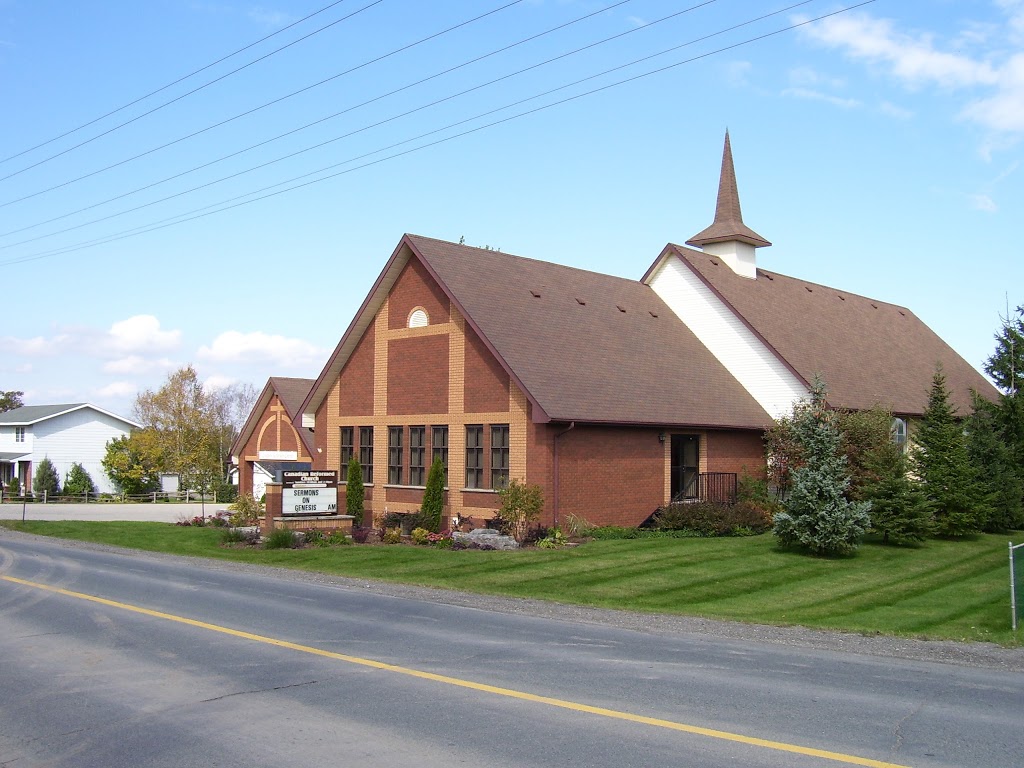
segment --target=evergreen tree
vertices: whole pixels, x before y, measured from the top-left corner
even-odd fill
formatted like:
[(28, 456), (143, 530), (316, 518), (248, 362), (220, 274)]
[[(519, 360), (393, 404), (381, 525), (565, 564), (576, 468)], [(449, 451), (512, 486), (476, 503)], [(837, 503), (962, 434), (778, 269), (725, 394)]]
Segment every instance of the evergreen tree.
[(1022, 469), (1015, 461), (1012, 446), (1005, 438), (1004, 425), (1001, 418), (1005, 416), (1004, 403), (995, 404), (987, 401), (975, 394), (972, 414), (967, 423), (968, 449), (988, 512), (982, 528), (988, 532), (1004, 532), (1024, 527), (1024, 483), (1021, 476)]
[(846, 456), (841, 451), (841, 436), (827, 408), (825, 386), (819, 377), (815, 377), (810, 393), (811, 401), (795, 405), (791, 421), (795, 436), (802, 448), (804, 464), (791, 472), (792, 485), (789, 496), (783, 503), (784, 511), (775, 516), (774, 533), (783, 546), (802, 546), (817, 554), (847, 554), (855, 550), (870, 523), (868, 512), (871, 506), (870, 502), (850, 502), (844, 497), (850, 482)]
[(440, 458), (436, 458), (429, 471), (421, 507), (421, 524), (432, 532), (440, 532), (444, 506), (444, 485), (445, 481), (443, 464)]
[(64, 486), (64, 493), (68, 495), (73, 495), (96, 494), (96, 489), (91, 477), (81, 464), (76, 462), (72, 466), (65, 479)]
[(1000, 390), (1009, 395), (1015, 395), (1020, 387), (1022, 374), (1024, 370), (1024, 306), (1018, 306), (1013, 315), (1004, 319), (1001, 331), (995, 335), (996, 343), (996, 350), (986, 362), (984, 368)]
[(353, 526), (362, 527), (364, 514), (365, 492), (363, 481), (361, 464), (354, 456), (348, 464), (346, 490), (346, 513), (353, 517)]
[(935, 534), (944, 537), (957, 537), (981, 530), (987, 515), (983, 492), (976, 481), (976, 472), (969, 456), (963, 427), (956, 416), (956, 410), (949, 402), (949, 394), (942, 369), (938, 367), (933, 377), (928, 405), (916, 434), (914, 461), (915, 470), (933, 510)]
[(33, 481), (33, 493), (37, 496), (57, 496), (60, 492), (60, 487), (59, 478), (55, 468), (51, 461), (46, 457), (35, 467), (35, 475)]
[(909, 461), (901, 446), (890, 442), (885, 447), (874, 453), (867, 465), (871, 478), (862, 488), (862, 496), (871, 502), (871, 531), (881, 535), (883, 542), (903, 545), (922, 541), (931, 533), (932, 515), (928, 500), (920, 486), (909, 475)]

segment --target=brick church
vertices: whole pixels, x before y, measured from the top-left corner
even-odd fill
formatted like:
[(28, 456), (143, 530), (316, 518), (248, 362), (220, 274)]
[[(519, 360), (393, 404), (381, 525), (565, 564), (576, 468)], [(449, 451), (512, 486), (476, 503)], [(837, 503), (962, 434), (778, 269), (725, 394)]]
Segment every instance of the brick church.
[(368, 511), (417, 511), (431, 462), (439, 457), (447, 468), (446, 518), (488, 519), (500, 504), (497, 492), (512, 477), (542, 486), (545, 499), (544, 525), (561, 524), (572, 515), (594, 524), (637, 525), (671, 499), (729, 496), (739, 476), (764, 473), (763, 430), (807, 393), (815, 373), (827, 381), (831, 407), (860, 409), (881, 406), (893, 410), (895, 435), (902, 440), (924, 410), (934, 368), (941, 363), (955, 405), (967, 413), (972, 389), (993, 397), (996, 390), (908, 309), (758, 268), (756, 251), (771, 244), (743, 223), (728, 133), (726, 135), (714, 223), (682, 245), (668, 244), (640, 281), (636, 281), (415, 235), (403, 236), (316, 380), (271, 379), (232, 451), (240, 470), (240, 491), (251, 492), (257, 466), (275, 460), (344, 472), (352, 456), (362, 465)]

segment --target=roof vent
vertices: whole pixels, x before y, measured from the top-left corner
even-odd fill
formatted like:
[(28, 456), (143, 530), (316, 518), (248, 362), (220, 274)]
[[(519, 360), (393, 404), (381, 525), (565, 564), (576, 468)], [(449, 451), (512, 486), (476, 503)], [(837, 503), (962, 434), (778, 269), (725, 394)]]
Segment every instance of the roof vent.
[(878, 305), (872, 302), (871, 305), (872, 308), (877, 309), (878, 309)]
[(804, 286), (806, 291), (810, 293), (810, 292), (814, 292), (812, 288), (808, 286)]
[(899, 313), (901, 316), (906, 317), (906, 313), (901, 310), (900, 309)]
[(532, 289), (531, 288), (530, 293), (534, 298), (540, 298), (541, 294), (537, 291)]
[(841, 301), (845, 301), (845, 297), (839, 294), (837, 294), (837, 296)]
[(649, 314), (654, 318), (658, 318), (658, 314), (657, 313), (653, 311), (649, 311)]
[(762, 272), (763, 276), (769, 280), (770, 281), (774, 281), (774, 277), (770, 274), (765, 272)]
[(713, 259), (710, 259), (710, 262), (715, 266), (719, 266), (719, 262)]
[(626, 313), (626, 309), (622, 306), (620, 305), (616, 305), (618, 310), (622, 313)]
[(578, 297), (576, 297), (576, 301), (579, 305), (584, 306), (586, 305), (586, 302)]

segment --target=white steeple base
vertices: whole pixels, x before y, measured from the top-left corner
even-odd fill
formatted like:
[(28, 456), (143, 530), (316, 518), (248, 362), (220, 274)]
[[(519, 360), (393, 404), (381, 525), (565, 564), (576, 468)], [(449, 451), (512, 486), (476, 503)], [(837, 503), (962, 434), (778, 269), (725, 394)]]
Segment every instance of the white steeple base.
[(737, 240), (725, 241), (727, 242), (706, 243), (701, 246), (704, 252), (719, 258), (737, 274), (750, 279), (756, 279), (756, 258), (754, 246)]

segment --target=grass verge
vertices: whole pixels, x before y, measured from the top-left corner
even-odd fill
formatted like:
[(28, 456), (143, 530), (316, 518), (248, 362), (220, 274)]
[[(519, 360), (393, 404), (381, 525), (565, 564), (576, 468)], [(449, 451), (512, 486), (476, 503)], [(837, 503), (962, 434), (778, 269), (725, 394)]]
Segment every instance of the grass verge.
[(933, 540), (918, 548), (895, 548), (868, 542), (850, 558), (824, 559), (779, 549), (770, 534), (744, 538), (593, 541), (577, 548), (507, 552), (467, 550), (455, 551), (409, 546), (358, 546), (294, 550), (220, 547), (221, 529), (143, 522), (1, 522), (13, 530), (173, 554), (205, 557), (473, 592), (539, 599), (605, 608), (678, 614), (780, 625), (795, 625), (852, 632), (967, 641), (990, 641), (1006, 646), (1021, 646), (1010, 627), (1009, 580), (1006, 535), (980, 535), (957, 541)]

